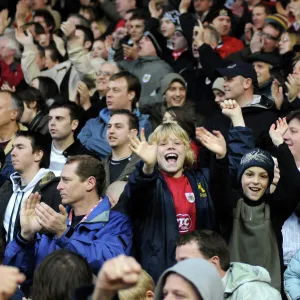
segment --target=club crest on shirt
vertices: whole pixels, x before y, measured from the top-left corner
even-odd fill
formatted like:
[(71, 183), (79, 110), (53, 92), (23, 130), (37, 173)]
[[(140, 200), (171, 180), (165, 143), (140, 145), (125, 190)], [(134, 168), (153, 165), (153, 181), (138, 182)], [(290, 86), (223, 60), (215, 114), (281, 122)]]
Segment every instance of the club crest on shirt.
[(151, 78), (151, 74), (144, 74), (143, 78), (142, 79), (143, 82), (145, 83), (149, 82), (149, 81)]
[(185, 193), (185, 196), (188, 201), (188, 202), (193, 203), (195, 202), (195, 197), (193, 193)]
[(192, 221), (191, 217), (187, 214), (177, 214), (177, 216), (176, 216), (179, 229), (179, 232), (188, 232), (192, 225)]

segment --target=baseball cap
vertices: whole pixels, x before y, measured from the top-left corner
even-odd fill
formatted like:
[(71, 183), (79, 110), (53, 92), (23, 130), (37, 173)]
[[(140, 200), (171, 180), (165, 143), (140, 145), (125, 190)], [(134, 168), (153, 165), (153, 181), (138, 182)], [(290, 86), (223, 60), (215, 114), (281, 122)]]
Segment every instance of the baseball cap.
[(222, 77), (226, 77), (230, 78), (238, 76), (242, 76), (245, 78), (250, 78), (252, 81), (253, 86), (258, 84), (256, 71), (252, 65), (253, 64), (242, 62), (237, 62), (229, 65), (225, 68), (220, 68), (216, 69), (216, 71), (217, 75), (221, 75)]

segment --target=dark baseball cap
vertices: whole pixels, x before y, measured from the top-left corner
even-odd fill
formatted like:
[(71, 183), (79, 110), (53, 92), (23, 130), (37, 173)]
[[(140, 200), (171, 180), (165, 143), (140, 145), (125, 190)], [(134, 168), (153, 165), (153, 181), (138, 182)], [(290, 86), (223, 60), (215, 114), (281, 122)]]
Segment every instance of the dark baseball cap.
[(241, 76), (245, 78), (250, 78), (252, 81), (253, 86), (258, 84), (257, 79), (257, 75), (255, 70), (252, 64), (243, 62), (237, 62), (227, 66), (226, 68), (220, 68), (216, 69), (216, 73), (222, 77), (226, 77), (231, 78), (238, 76)]

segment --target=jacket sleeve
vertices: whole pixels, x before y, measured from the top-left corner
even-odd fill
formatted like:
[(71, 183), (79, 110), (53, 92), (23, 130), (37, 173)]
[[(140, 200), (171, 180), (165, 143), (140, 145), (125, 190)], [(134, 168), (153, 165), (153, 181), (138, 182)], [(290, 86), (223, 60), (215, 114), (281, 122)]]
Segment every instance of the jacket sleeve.
[(33, 278), (34, 271), (35, 267), (35, 254), (38, 247), (38, 242), (36, 241), (32, 242), (28, 242), (21, 238), (19, 232), (15, 239), (8, 244), (5, 251), (4, 260), (2, 264), (12, 266), (19, 268), (21, 272), (25, 275), (27, 279)]
[(156, 186), (159, 174), (158, 166), (156, 166), (152, 174), (147, 175), (143, 173), (143, 161), (136, 166), (136, 168), (130, 176), (127, 184), (124, 191), (120, 197), (120, 199), (127, 214), (133, 219), (143, 218), (147, 214), (150, 203), (154, 201), (154, 197), (156, 192)]
[(231, 216), (231, 209), (229, 203), (229, 191), (230, 193), (228, 176), (229, 170), (229, 161), (227, 156), (222, 159), (216, 159), (215, 163), (212, 166), (210, 174), (210, 192), (214, 205), (217, 217), (217, 219), (224, 219), (224, 216), (228, 217)]
[(31, 84), (32, 80), (36, 77), (40, 76), (40, 71), (38, 66), (36, 62), (36, 53), (35, 51), (36, 47), (33, 43), (32, 45), (25, 45), (24, 48), (22, 55), (21, 62), (21, 66), (24, 74), (24, 78), (27, 84)]
[(288, 298), (292, 300), (296, 300), (300, 299), (300, 251), (298, 251), (291, 260), (285, 272), (284, 273), (284, 289)]
[(252, 129), (245, 127), (238, 127), (233, 128), (228, 131), (228, 135), (229, 157), (229, 164), (230, 176), (232, 180), (232, 184), (236, 183), (237, 173), (238, 168), (240, 164), (240, 160), (247, 151), (253, 149), (255, 146)]
[(40, 70), (37, 64), (36, 59), (35, 45), (25, 45), (21, 60), (21, 65), (24, 76), (26, 83), (30, 85), (32, 81), (35, 77), (42, 76), (44, 76), (52, 78), (57, 84), (59, 86), (58, 80), (57, 77), (57, 71), (53, 68), (49, 70), (44, 71), (40, 71)]
[(193, 14), (189, 13), (184, 13), (179, 16), (181, 27), (187, 40), (189, 48), (191, 48), (193, 41), (193, 30), (196, 23), (197, 22)]
[(87, 55), (84, 51), (83, 47), (77, 44), (77, 40), (76, 42), (69, 41), (68, 44), (68, 52), (69, 58), (72, 64), (75, 68), (81, 80), (84, 80), (89, 83), (89, 85), (94, 87), (95, 86), (95, 82), (97, 78), (96, 75), (96, 71), (92, 64), (91, 63)]
[(72, 237), (72, 232), (73, 228), (69, 227), (66, 231), (60, 238), (56, 240), (56, 244), (61, 248), (69, 250), (78, 253), (86, 259), (95, 274), (97, 274), (105, 261), (122, 254), (129, 255), (131, 251), (132, 243), (132, 230), (129, 218), (124, 214), (111, 210), (108, 223), (102, 225), (98, 232), (93, 240), (89, 240), (88, 237), (82, 237), (76, 233)]
[(198, 51), (200, 56), (200, 61), (203, 68), (206, 72), (208, 77), (212, 80), (215, 78), (214, 73), (217, 68), (222, 68), (227, 66), (227, 63), (223, 60), (219, 54), (212, 49), (210, 45), (206, 44), (204, 44), (199, 47)]
[(92, 124), (94, 119), (91, 119), (87, 121), (85, 125), (81, 130), (77, 137), (80, 141), (82, 145), (85, 145), (89, 138), (91, 138), (92, 134)]
[(287, 145), (284, 143), (277, 148), (277, 155), (278, 165), (280, 172), (280, 179), (278, 183), (277, 187), (273, 195), (274, 198), (270, 204), (273, 205), (273, 209), (275, 209), (277, 215), (278, 215), (284, 220), (288, 219), (291, 214), (293, 213), (299, 202), (300, 186), (300, 173), (297, 167), (293, 156), (290, 150)]

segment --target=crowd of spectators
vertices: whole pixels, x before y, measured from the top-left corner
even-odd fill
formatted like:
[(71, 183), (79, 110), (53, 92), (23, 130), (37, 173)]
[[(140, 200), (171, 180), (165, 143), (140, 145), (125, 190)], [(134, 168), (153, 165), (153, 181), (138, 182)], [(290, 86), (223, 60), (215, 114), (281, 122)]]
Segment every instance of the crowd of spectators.
[(0, 0), (0, 300), (164, 300), (178, 299), (197, 300), (300, 300), (300, 0)]

